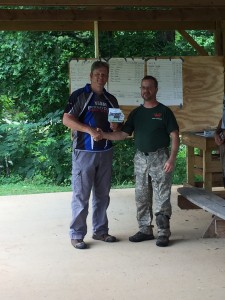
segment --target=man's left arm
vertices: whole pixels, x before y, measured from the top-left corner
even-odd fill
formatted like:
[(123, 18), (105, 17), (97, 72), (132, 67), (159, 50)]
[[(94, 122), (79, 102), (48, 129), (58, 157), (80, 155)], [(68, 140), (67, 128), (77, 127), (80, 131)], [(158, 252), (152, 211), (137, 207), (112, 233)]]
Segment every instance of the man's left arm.
[(178, 151), (180, 143), (179, 134), (178, 130), (177, 130), (170, 132), (171, 140), (171, 150), (169, 158), (165, 164), (164, 169), (165, 172), (172, 172), (174, 170), (176, 158)]

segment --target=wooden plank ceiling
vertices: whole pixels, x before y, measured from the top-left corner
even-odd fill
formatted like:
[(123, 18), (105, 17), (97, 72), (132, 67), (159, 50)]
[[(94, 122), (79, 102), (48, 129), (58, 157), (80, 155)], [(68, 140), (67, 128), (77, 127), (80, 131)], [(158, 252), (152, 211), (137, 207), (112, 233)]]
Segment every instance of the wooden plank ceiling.
[(105, 31), (124, 30), (189, 30), (191, 29), (214, 30), (220, 29), (225, 31), (225, 0), (181, 0), (177, 1), (163, 0), (90, 0), (88, 1), (80, 0), (0, 0), (0, 30), (47, 30), (69, 31), (84, 30), (94, 30), (94, 21), (98, 21), (99, 30)]

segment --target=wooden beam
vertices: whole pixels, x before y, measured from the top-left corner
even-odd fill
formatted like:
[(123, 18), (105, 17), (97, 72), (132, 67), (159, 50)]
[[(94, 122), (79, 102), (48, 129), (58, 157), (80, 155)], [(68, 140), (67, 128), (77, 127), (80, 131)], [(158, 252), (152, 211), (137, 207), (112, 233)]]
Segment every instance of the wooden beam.
[(219, 22), (216, 22), (216, 28), (214, 36), (215, 41), (215, 45), (216, 55), (220, 56), (223, 55), (224, 55), (223, 46), (223, 34), (221, 26), (221, 22), (217, 21)]
[[(133, 31), (156, 30), (216, 30), (215, 22), (159, 22), (151, 21), (142, 22), (136, 21), (138, 22), (98, 22), (99, 26), (99, 31)], [(53, 22), (49, 21), (11, 21), (0, 21), (0, 30), (19, 31), (94, 31), (94, 22), (90, 22), (72, 21), (68, 22), (64, 21)]]
[(148, 21), (144, 22), (117, 22), (113, 21), (115, 22), (99, 22), (99, 30), (102, 31), (129, 31), (150, 30), (180, 30), (178, 29), (187, 30), (215, 30), (215, 22), (161, 22)]
[(145, 20), (154, 21), (170, 21), (174, 22), (181, 21), (201, 21), (205, 22), (212, 21), (216, 22), (220, 21), (225, 20), (225, 8), (217, 9), (210, 9), (206, 8), (202, 9), (196, 8), (198, 9), (177, 9), (158, 11), (155, 10), (151, 11), (128, 11), (116, 10), (112, 9), (106, 10), (97, 9), (93, 10), (81, 10), (77, 9), (61, 10), (29, 10), (21, 9), (23, 10), (18, 10), (0, 9), (0, 21), (129, 21), (127, 22), (136, 21), (141, 21)]
[(208, 56), (208, 55), (207, 51), (194, 40), (186, 31), (182, 30), (178, 30), (178, 31), (188, 42), (199, 54), (200, 55), (204, 56)]
[(106, 0), (85, 0), (87, 1), (81, 0), (0, 0), (0, 5), (5, 6), (115, 6), (134, 6), (141, 7), (139, 6), (148, 7), (225, 7), (225, 1), (223, 0), (178, 0), (180, 1), (174, 0)]
[(76, 22), (51, 22), (47, 21), (41, 22), (36, 21), (35, 23), (34, 21), (28, 22), (23, 21), (19, 22), (0, 22), (0, 30), (15, 31), (93, 31), (94, 29), (94, 23), (92, 22), (80, 22), (82, 21)]
[[(223, 53), (222, 54), (224, 57), (224, 65), (225, 63), (225, 27), (222, 31), (222, 40), (223, 38), (222, 45)], [(225, 77), (224, 79), (224, 88), (225, 86)], [(225, 92), (224, 90), (224, 94), (225, 96)]]
[[(216, 23), (225, 21), (225, 1), (214, 0), (179, 1), (179, 5), (176, 1), (162, 1), (158, 0), (154, 1), (149, 0), (127, 1), (107, 0), (109, 1), (93, 1), (54, 0), (0, 0), (0, 5), (22, 6), (26, 5), (35, 6), (35, 9), (0, 9), (0, 30), (62, 30), (61, 27), (65, 30), (93, 30), (93, 26), (90, 22), (98, 21), (100, 31), (131, 30), (129, 31), (141, 30), (216, 30)], [(157, 7), (157, 9), (149, 10), (125, 10), (117, 9), (126, 6), (135, 6), (137, 8), (141, 6), (150, 7)], [(66, 9), (43, 9), (40, 6), (62, 6)], [(159, 7), (168, 8), (160, 10)], [(66, 5), (70, 6), (69, 10)]]

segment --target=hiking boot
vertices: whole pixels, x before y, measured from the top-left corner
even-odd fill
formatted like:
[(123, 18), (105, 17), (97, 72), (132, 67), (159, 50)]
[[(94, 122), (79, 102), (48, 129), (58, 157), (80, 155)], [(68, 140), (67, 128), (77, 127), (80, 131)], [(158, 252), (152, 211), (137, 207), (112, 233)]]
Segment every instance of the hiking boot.
[(156, 241), (156, 245), (160, 247), (165, 247), (169, 245), (169, 237), (165, 236), (159, 236)]
[(101, 234), (97, 235), (99, 234), (93, 234), (92, 238), (96, 240), (98, 240), (111, 243), (114, 242), (118, 241), (115, 239), (117, 238), (108, 234), (104, 234), (100, 235)]
[(74, 247), (77, 249), (85, 249), (87, 248), (87, 244), (82, 240), (84, 239), (71, 239), (71, 243), (73, 246)]
[(134, 242), (140, 242), (148, 240), (152, 240), (154, 239), (154, 235), (152, 234), (145, 234), (139, 231), (140, 232), (138, 232), (134, 235), (129, 237), (129, 241)]

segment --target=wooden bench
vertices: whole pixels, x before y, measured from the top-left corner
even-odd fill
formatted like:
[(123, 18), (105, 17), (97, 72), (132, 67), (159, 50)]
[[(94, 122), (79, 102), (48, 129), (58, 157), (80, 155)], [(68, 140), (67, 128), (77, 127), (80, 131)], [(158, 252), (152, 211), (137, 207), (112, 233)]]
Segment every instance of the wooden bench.
[(203, 237), (221, 237), (225, 238), (225, 199), (222, 198), (213, 193), (214, 192), (206, 191), (205, 189), (194, 187), (189, 187), (191, 186), (185, 187), (185, 186), (177, 189), (178, 193), (179, 193), (189, 201), (196, 206), (205, 210), (206, 211), (210, 212), (213, 216), (213, 217), (212, 221), (203, 235)]

